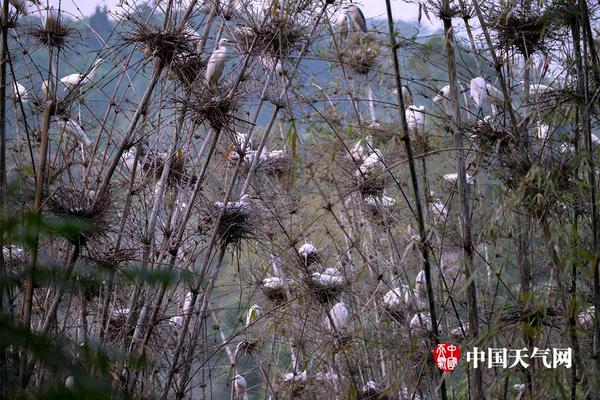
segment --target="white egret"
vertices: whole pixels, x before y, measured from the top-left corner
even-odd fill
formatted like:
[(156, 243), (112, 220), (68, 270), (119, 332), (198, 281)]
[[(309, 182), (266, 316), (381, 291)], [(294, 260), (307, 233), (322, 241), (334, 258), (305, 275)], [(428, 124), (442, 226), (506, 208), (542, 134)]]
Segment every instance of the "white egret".
[(287, 157), (287, 153), (283, 150), (272, 150), (267, 153), (266, 154), (266, 159), (270, 161), (275, 161), (284, 159)]
[(273, 290), (285, 289), (285, 288), (287, 284), (286, 280), (283, 279), (279, 277), (267, 277), (263, 279), (262, 283), (265, 288)]
[(246, 321), (245, 326), (248, 327), (251, 325), (261, 317), (263, 309), (257, 304), (255, 304), (251, 306), (247, 312), (246, 317)]
[(60, 82), (64, 85), (67, 90), (73, 90), (79, 87), (83, 86), (90, 85), (94, 79), (95, 73), (98, 67), (103, 61), (102, 59), (97, 59), (92, 66), (89, 72), (85, 73), (74, 73), (66, 76), (60, 79)]
[(336, 270), (332, 271), (318, 272), (312, 274), (312, 281), (317, 285), (326, 288), (331, 287), (335, 287), (343, 285), (344, 279), (340, 272)]
[(494, 105), (499, 106), (503, 106), (504, 97), (501, 91), (492, 85), (488, 83), (482, 77), (476, 77), (471, 80), (470, 85), (470, 94), (477, 107), (481, 109), (488, 104), (492, 107), (492, 111), (495, 115), (495, 110)]
[(13, 93), (15, 101), (18, 101), (27, 102), (28, 98), (28, 93), (24, 86), (18, 82), (14, 81), (13, 84)]
[(359, 28), (362, 32), (366, 33), (367, 31), (366, 21), (363, 13), (361, 9), (355, 5), (352, 4), (345, 7), (345, 11), (351, 20), (352, 24)]
[(342, 41), (346, 39), (348, 35), (348, 29), (347, 16), (345, 12), (341, 12), (338, 16), (336, 20), (336, 24)]
[(245, 194), (240, 197), (238, 201), (230, 201), (226, 203), (219, 201), (214, 202), (214, 206), (221, 209), (224, 208), (229, 211), (233, 211), (250, 212), (251, 208), (250, 199), (248, 194)]
[(396, 287), (390, 290), (384, 295), (383, 300), (384, 307), (390, 310), (398, 311), (402, 311), (405, 305), (404, 301), (406, 294), (411, 290), (408, 286), (403, 284), (402, 286)]
[(383, 157), (379, 149), (374, 149), (372, 153), (366, 158), (359, 168), (355, 173), (355, 177), (363, 177), (368, 178), (378, 173), (383, 173), (385, 170), (385, 166), (383, 162)]
[[(458, 180), (458, 174), (456, 173), (451, 173), (443, 175), (443, 180), (450, 183), (456, 183)], [(466, 180), (468, 184), (473, 184), (474, 182), (474, 178), (470, 175), (467, 172), (466, 176)]]
[(419, 312), (412, 317), (409, 324), (410, 328), (415, 330), (422, 331), (431, 331), (432, 327), (431, 315), (427, 312)]
[(451, 86), (447, 85), (440, 89), (436, 95), (432, 100), (435, 103), (445, 100), (449, 100), (450, 92), (450, 87)]
[(246, 381), (244, 377), (239, 374), (235, 376), (234, 381), (234, 387), (237, 398), (241, 400), (248, 400), (248, 397), (246, 392), (247, 386)]
[(338, 302), (333, 306), (329, 312), (329, 318), (327, 318), (327, 325), (330, 330), (337, 332), (341, 332), (347, 324), (349, 319), (349, 315), (348, 310), (346, 306), (343, 302)]
[[(529, 85), (529, 94), (530, 96), (534, 96), (553, 91), (555, 89), (551, 87), (546, 85), (533, 83)], [(517, 85), (517, 87), (522, 87), (524, 92), (525, 90), (525, 85), (524, 81), (520, 81)]]
[(396, 201), (394, 198), (387, 196), (384, 191), (381, 196), (368, 195), (364, 199), (366, 204), (374, 207), (381, 206), (385, 208), (394, 208), (396, 205)]
[(544, 140), (548, 138), (549, 130), (550, 129), (548, 125), (540, 122), (537, 122), (536, 129), (536, 137), (541, 140)]
[(137, 152), (137, 148), (135, 147), (130, 148), (130, 149), (123, 153), (121, 157), (125, 165), (129, 170), (130, 172), (133, 171), (136, 156)]
[(586, 309), (587, 310), (581, 311), (578, 315), (578, 321), (580, 325), (583, 329), (591, 329), (593, 325), (595, 312), (595, 306), (591, 306)]
[(367, 135), (363, 140), (363, 138), (359, 139), (351, 149), (348, 156), (352, 158), (354, 161), (358, 161), (362, 162), (368, 155), (370, 150), (373, 146), (373, 141), (371, 135)]
[(175, 328), (180, 328), (183, 326), (183, 322), (184, 322), (183, 316), (179, 315), (175, 315), (177, 316), (172, 316), (169, 320), (169, 325), (170, 325)]
[(409, 105), (406, 109), (405, 113), (407, 124), (409, 131), (414, 132), (421, 131), (424, 127), (424, 116), (425, 118), (424, 110), (424, 106)]
[(58, 123), (59, 128), (66, 133), (71, 136), (81, 144), (82, 148), (91, 146), (93, 143), (91, 139), (87, 136), (79, 124), (71, 119), (61, 120)]
[(415, 281), (415, 287), (416, 291), (419, 295), (424, 296), (426, 293), (426, 289), (425, 272), (426, 271), (422, 270), (417, 274)]
[[(413, 102), (412, 97), (412, 93), (408, 87), (406, 86), (402, 86), (402, 94), (404, 106), (407, 107)], [(392, 89), (392, 92), (396, 97), (398, 93), (397, 88), (393, 88), (395, 89)]]
[(65, 382), (65, 388), (71, 391), (75, 389), (75, 378), (73, 375), (69, 375), (66, 379)]
[(468, 322), (463, 322), (461, 327), (460, 325), (450, 329), (449, 334), (453, 339), (458, 339), (464, 337), (469, 334), (468, 333), (469, 329), (469, 325)]
[(210, 57), (208, 62), (206, 71), (205, 76), (206, 81), (210, 87), (216, 87), (217, 83), (221, 76), (223, 72), (228, 52), (226, 45), (229, 39), (223, 38), (219, 41), (218, 46), (213, 52)]
[(307, 371), (305, 370), (302, 372), (292, 372), (284, 373), (282, 376), (282, 381), (288, 383), (306, 383), (307, 381)]
[(306, 259), (310, 256), (315, 255), (317, 252), (317, 248), (311, 243), (306, 242), (298, 250), (299, 255)]

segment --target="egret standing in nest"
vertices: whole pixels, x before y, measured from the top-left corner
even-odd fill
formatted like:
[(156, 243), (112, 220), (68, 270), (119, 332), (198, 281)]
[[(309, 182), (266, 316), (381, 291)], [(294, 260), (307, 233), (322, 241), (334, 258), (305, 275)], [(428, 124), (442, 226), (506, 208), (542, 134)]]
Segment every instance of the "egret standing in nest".
[(246, 381), (244, 377), (239, 374), (235, 376), (234, 381), (234, 386), (236, 395), (239, 400), (248, 400), (248, 397), (246, 392), (247, 386), (247, 385)]
[(354, 161), (359, 162), (363, 162), (368, 155), (370, 150), (373, 146), (373, 140), (371, 135), (367, 135), (364, 139), (359, 139), (352, 148), (349, 155)]
[[(402, 86), (402, 96), (404, 104), (405, 108), (406, 107), (411, 104), (412, 104), (412, 93), (408, 87), (406, 86)], [(397, 96), (398, 93), (397, 88), (393, 88), (395, 89), (392, 89), (392, 94), (396, 96)]]
[(214, 50), (209, 59), (207, 66), (205, 78), (210, 88), (215, 88), (223, 72), (228, 52), (226, 45), (229, 41), (225, 38), (221, 38), (219, 42), (218, 47)]
[(362, 32), (366, 33), (367, 31), (366, 21), (363, 13), (361, 9), (355, 5), (352, 4), (345, 7), (345, 12), (349, 17), (353, 25), (359, 28)]
[(58, 125), (61, 130), (71, 136), (80, 144), (82, 159), (85, 163), (85, 148), (91, 146), (93, 143), (91, 139), (87, 136), (81, 126), (76, 122), (70, 119), (64, 119), (59, 121)]
[(359, 177), (369, 178), (377, 173), (382, 173), (385, 171), (385, 167), (383, 163), (383, 158), (379, 149), (374, 149), (372, 153), (366, 158), (359, 168), (355, 173), (355, 176), (361, 178)]
[(408, 128), (410, 132), (417, 133), (423, 130), (424, 126), (424, 106), (409, 105), (405, 110), (405, 114)]
[(248, 194), (245, 194), (240, 197), (238, 201), (230, 201), (226, 203), (219, 201), (214, 202), (214, 206), (220, 209), (224, 208), (227, 210), (238, 210), (242, 212), (250, 212), (251, 208), (250, 202), (250, 198)]
[(329, 317), (327, 321), (327, 325), (329, 329), (339, 333), (342, 331), (348, 322), (349, 318), (349, 314), (348, 310), (346, 306), (343, 302), (339, 302), (334, 305), (329, 312)]

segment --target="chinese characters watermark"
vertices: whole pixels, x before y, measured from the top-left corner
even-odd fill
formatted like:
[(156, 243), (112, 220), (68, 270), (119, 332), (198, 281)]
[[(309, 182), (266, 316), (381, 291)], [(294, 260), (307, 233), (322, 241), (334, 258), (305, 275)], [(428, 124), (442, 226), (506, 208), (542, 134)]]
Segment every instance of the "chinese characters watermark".
[(478, 368), (482, 365), (487, 365), (487, 368), (511, 368), (520, 367), (527, 368), (533, 363), (535, 359), (539, 359), (544, 367), (550, 369), (555, 369), (561, 367), (568, 368), (572, 367), (572, 348), (562, 348), (542, 349), (535, 347), (530, 351), (526, 348), (518, 349), (496, 348), (488, 348), (487, 352), (474, 346), (473, 351), (467, 351), (467, 362), (470, 363), (472, 368)]

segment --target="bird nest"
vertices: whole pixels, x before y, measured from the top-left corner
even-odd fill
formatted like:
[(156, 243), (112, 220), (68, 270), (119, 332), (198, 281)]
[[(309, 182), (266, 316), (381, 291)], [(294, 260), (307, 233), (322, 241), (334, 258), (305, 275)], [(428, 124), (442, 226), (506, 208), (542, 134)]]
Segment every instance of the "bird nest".
[(31, 25), (25, 29), (27, 35), (28, 35), (41, 46), (47, 47), (62, 48), (70, 41), (72, 36), (76, 33), (79, 33), (77, 29), (71, 27), (62, 20), (62, 18), (54, 14), (51, 14), (47, 17), (44, 25)]
[(48, 198), (46, 207), (51, 214), (61, 223), (57, 225), (60, 234), (73, 243), (82, 245), (87, 243), (91, 239), (103, 235), (109, 227), (111, 220), (110, 216), (111, 198), (111, 193), (107, 190), (95, 196), (94, 193), (85, 190), (70, 188), (61, 188)]
[[(285, 286), (272, 286), (261, 284), (261, 291), (267, 300), (276, 304), (281, 304), (287, 301), (287, 290)], [(291, 290), (290, 286), (287, 287)]]
[(508, 325), (519, 324), (525, 324), (532, 328), (540, 328), (544, 326), (550, 327), (559, 328), (564, 320), (564, 317), (558, 309), (542, 304), (524, 304), (520, 302), (512, 305), (500, 314), (500, 320)]
[[(250, 210), (240, 207), (229, 207), (224, 210), (223, 215), (217, 229), (217, 235), (220, 241), (224, 245), (232, 244), (239, 246), (242, 241), (254, 239), (261, 225), (261, 221), (255, 210)], [(212, 204), (202, 210), (198, 227), (200, 234), (210, 233), (216, 222), (222, 209)]]
[(344, 47), (339, 54), (340, 63), (345, 67), (350, 69), (353, 73), (365, 75), (377, 68), (377, 59), (379, 55), (379, 45), (374, 36), (368, 36), (365, 38), (361, 38), (360, 41)]
[(262, 20), (249, 19), (241, 22), (242, 27), (233, 30), (232, 35), (240, 48), (242, 53), (249, 53), (253, 55), (269, 55), (273, 57), (288, 57), (297, 51), (300, 51), (307, 41), (308, 37), (307, 28), (303, 25), (290, 19), (283, 19), (275, 18), (264, 21)]
[(519, 139), (513, 136), (512, 132), (506, 129), (500, 125), (489, 120), (481, 119), (466, 129), (466, 134), (472, 138), (476, 144), (479, 152), (480, 161), (489, 161), (490, 156), (493, 160), (496, 154), (511, 154), (519, 143)]
[(185, 86), (189, 88), (196, 81), (197, 77), (202, 76), (207, 66), (207, 60), (202, 55), (193, 53), (184, 53), (186, 54), (181, 54), (174, 58), (172, 63), (170, 64), (170, 68), (175, 78), (181, 82)]
[(95, 246), (89, 246), (87, 249), (87, 254), (82, 257), (83, 258), (103, 269), (110, 270), (117, 270), (120, 266), (136, 259), (136, 250), (134, 249), (120, 248), (118, 249), (109, 244), (99, 244)]
[(549, 50), (550, 43), (555, 40), (559, 39), (560, 17), (552, 7), (543, 12), (537, 11), (528, 11), (521, 9), (513, 9), (509, 12), (502, 12), (492, 16), (491, 20), (495, 21), (490, 25), (495, 32), (496, 40), (498, 47), (515, 49), (521, 54), (529, 56), (537, 52), (545, 52)]
[(179, 100), (182, 102), (187, 102), (191, 115), (193, 121), (200, 124), (206, 121), (214, 130), (220, 130), (224, 128), (233, 128), (235, 120), (235, 113), (240, 105), (241, 97), (241, 93), (239, 89), (234, 93), (230, 94), (231, 86), (222, 84), (216, 87), (202, 85), (191, 93), (191, 97)]
[(5, 266), (9, 270), (16, 270), (25, 265), (29, 263), (30, 259), (29, 253), (22, 248), (14, 245), (7, 245), (2, 248)]
[(272, 158), (268, 158), (264, 160), (261, 160), (257, 167), (257, 172), (263, 173), (267, 175), (276, 176), (281, 176), (289, 173), (292, 167), (293, 163), (292, 155), (290, 153), (286, 153), (280, 157)]
[(142, 19), (131, 18), (129, 21), (133, 26), (123, 38), (124, 44), (135, 45), (141, 45), (145, 56), (156, 58), (165, 66), (177, 64), (177, 58), (185, 57), (196, 52), (193, 45), (194, 39), (191, 33), (177, 29), (164, 29), (147, 22)]
[[(149, 152), (147, 156), (144, 153), (143, 149), (139, 158), (141, 162), (141, 167), (146, 175), (153, 176), (155, 180), (160, 180), (166, 161), (167, 161), (163, 154), (158, 154)], [(167, 184), (172, 187), (189, 180), (194, 181), (194, 177), (189, 175), (186, 170), (186, 160), (182, 155), (178, 154), (173, 156), (174, 157), (171, 163), (167, 180)]]

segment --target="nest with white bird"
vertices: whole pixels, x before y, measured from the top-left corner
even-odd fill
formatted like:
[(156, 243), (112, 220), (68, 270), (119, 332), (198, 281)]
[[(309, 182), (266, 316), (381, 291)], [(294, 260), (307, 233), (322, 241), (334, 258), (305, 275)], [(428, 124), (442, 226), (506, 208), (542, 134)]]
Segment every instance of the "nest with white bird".
[(261, 290), (264, 296), (270, 301), (274, 303), (279, 304), (285, 302), (288, 298), (288, 294), (291, 290), (291, 283), (288, 279), (275, 276), (268, 276), (263, 279), (261, 283)]
[(219, 216), (222, 212), (222, 216), (216, 232), (221, 243), (225, 245), (232, 244), (239, 246), (242, 241), (254, 239), (256, 236), (261, 226), (261, 218), (259, 210), (246, 193), (237, 200), (230, 200), (226, 203), (219, 201), (215, 201), (209, 204), (205, 207), (201, 208), (198, 229), (201, 234), (211, 234), (212, 230), (217, 222)]
[(239, 107), (244, 93), (240, 86), (234, 93), (231, 93), (232, 86), (221, 81), (218, 86), (200, 85), (193, 89), (189, 97), (179, 99), (179, 102), (187, 104), (192, 120), (197, 123), (201, 124), (206, 122), (215, 130), (227, 129), (229, 131), (233, 131), (234, 124), (236, 120), (235, 114)]
[(144, 17), (139, 16), (130, 16), (127, 20), (131, 28), (127, 30), (122, 39), (125, 44), (130, 45), (138, 45), (142, 47), (142, 51), (145, 56), (149, 58), (154, 58), (160, 61), (163, 66), (170, 66), (177, 63), (177, 58), (195, 53), (194, 38), (192, 33), (186, 29), (182, 29), (178, 27), (164, 29), (156, 24), (147, 22)]
[(19, 246), (15, 245), (6, 245), (2, 247), (2, 252), (6, 269), (10, 271), (11, 270), (17, 270), (26, 265), (30, 262), (30, 256), (28, 252), (23, 248)]
[(333, 303), (339, 300), (339, 297), (347, 286), (347, 280), (342, 271), (336, 267), (330, 267), (322, 271), (316, 272), (306, 276), (304, 279), (310, 294), (321, 304), (328, 304)]
[(26, 34), (32, 38), (39, 46), (50, 48), (64, 48), (76, 33), (79, 34), (79, 31), (65, 23), (63, 19), (54, 13), (50, 13), (46, 18), (43, 25), (37, 24), (33, 24), (25, 29)]
[(86, 245), (91, 238), (98, 238), (106, 234), (113, 219), (112, 214), (112, 196), (110, 190), (106, 190), (97, 194), (88, 190), (74, 188), (62, 187), (53, 192), (49, 197), (46, 203), (46, 208), (57, 222), (56, 226), (60, 234), (73, 243), (79, 245)]

